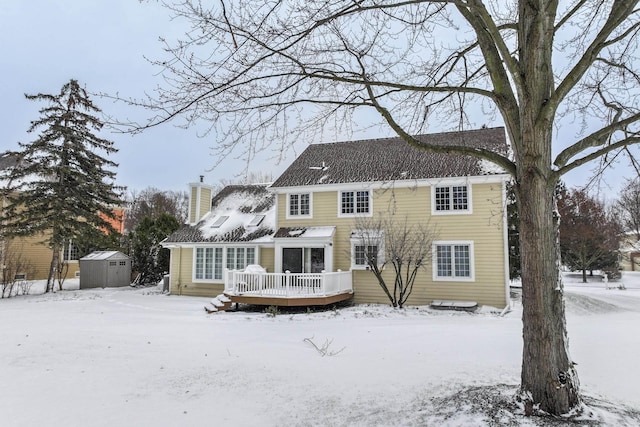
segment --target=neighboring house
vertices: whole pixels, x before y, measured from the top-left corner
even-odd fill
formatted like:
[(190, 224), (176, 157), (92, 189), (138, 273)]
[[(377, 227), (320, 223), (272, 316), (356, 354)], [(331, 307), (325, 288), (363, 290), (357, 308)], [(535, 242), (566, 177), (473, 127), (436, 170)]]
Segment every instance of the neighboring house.
[[(201, 182), (191, 184), (190, 225), (169, 236), (163, 245), (171, 249), (171, 292), (186, 295), (214, 296), (224, 292), (232, 301), (274, 305), (306, 305), (325, 304), (353, 297), (356, 303), (388, 303), (373, 274), (367, 270), (364, 253), (373, 250), (383, 254), (382, 248), (365, 247), (356, 223), (358, 217), (376, 218), (391, 215), (398, 220), (435, 225), (439, 234), (432, 247), (433, 260), (417, 277), (409, 304), (428, 304), (434, 300), (475, 301), (480, 304), (503, 307), (508, 304), (508, 267), (505, 183), (509, 177), (493, 164), (467, 156), (440, 154), (417, 149), (398, 138), (379, 139), (310, 145), (270, 187), (228, 187), (212, 198), (212, 187)], [(437, 144), (452, 143), (507, 151), (504, 128), (494, 128), (416, 136), (418, 140)], [(392, 266), (386, 266), (386, 273), (393, 283)], [(245, 266), (258, 263), (263, 269), (252, 266), (245, 272)]]
[[(15, 271), (15, 275), (28, 280), (38, 280), (47, 279), (52, 259), (52, 252), (50, 247), (42, 243), (47, 239), (45, 234), (9, 239), (5, 239), (2, 234), (2, 226), (0, 223), (0, 265)], [(19, 158), (16, 153), (6, 152), (0, 155), (0, 189), (2, 189), (2, 203), (0, 207), (3, 213), (7, 202), (6, 189), (9, 185), (11, 169), (19, 166)], [(69, 266), (66, 277), (77, 277), (79, 273), (78, 259), (81, 254), (73, 241), (68, 241), (62, 251), (62, 258)], [(120, 208), (114, 208), (115, 218), (111, 219), (101, 215), (109, 221), (116, 231), (122, 233), (124, 222), (124, 210)]]
[(627, 232), (621, 244), (620, 251), (619, 268), (623, 271), (640, 271), (640, 241), (638, 240), (638, 236), (636, 232)]

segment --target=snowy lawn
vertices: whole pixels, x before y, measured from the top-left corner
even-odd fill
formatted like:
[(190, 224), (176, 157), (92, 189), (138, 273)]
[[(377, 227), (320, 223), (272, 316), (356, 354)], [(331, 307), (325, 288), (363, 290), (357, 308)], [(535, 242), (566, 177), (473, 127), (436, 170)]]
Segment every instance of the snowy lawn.
[[(424, 306), (395, 310), (385, 306), (355, 306), (333, 311), (270, 316), (256, 312), (226, 312), (208, 315), (202, 308), (210, 299), (163, 295), (154, 288), (141, 289), (125, 288), (78, 290), (76, 281), (68, 281), (67, 290), (53, 294), (24, 296), (0, 300), (2, 339), (0, 357), (0, 426), (197, 426), (208, 425), (241, 426), (425, 425), (429, 426), (534, 425), (564, 425), (563, 421), (523, 417), (517, 409), (507, 407), (519, 381), (521, 357), (521, 304), (516, 300), (513, 311), (501, 318), (499, 312), (484, 308), (475, 314), (432, 310)], [(640, 323), (640, 275), (625, 272), (622, 281), (628, 289), (607, 289), (599, 280), (582, 285), (571, 274), (565, 278), (571, 350), (592, 415), (577, 425), (591, 425), (598, 419), (605, 425), (640, 425), (636, 411), (621, 420), (605, 409), (605, 400), (617, 403), (613, 413), (640, 409), (640, 341), (637, 330)], [(328, 350), (324, 357), (309, 341)]]

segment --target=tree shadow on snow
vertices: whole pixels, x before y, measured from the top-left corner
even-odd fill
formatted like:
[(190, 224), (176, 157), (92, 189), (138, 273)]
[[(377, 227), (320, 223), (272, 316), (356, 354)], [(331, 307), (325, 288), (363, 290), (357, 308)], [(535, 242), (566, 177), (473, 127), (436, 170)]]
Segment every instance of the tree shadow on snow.
[(524, 406), (514, 399), (517, 390), (517, 386), (502, 384), (498, 385), (465, 387), (446, 395), (441, 395), (434, 397), (427, 397), (417, 403), (411, 424), (420, 425), (457, 426), (469, 425), (482, 426), (625, 426), (640, 426), (640, 411), (618, 403), (614, 403), (587, 395), (583, 396), (584, 404), (580, 411), (567, 416), (557, 417), (542, 413), (537, 413), (533, 416), (524, 416)]

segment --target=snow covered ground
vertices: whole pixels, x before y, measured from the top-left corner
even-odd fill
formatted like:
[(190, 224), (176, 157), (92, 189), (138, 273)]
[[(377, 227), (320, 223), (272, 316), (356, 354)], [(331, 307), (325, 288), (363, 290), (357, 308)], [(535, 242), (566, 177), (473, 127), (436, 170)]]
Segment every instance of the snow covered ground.
[[(357, 306), (323, 312), (269, 315), (257, 312), (226, 312), (208, 315), (202, 308), (210, 299), (163, 295), (154, 288), (124, 288), (77, 290), (77, 281), (68, 281), (65, 291), (0, 300), (0, 426), (213, 426), (320, 426), (425, 425), (429, 426), (536, 425), (564, 425), (560, 421), (529, 418), (501, 409), (515, 392), (519, 379), (521, 356), (521, 306), (516, 299), (513, 311), (504, 316), (486, 308), (475, 314), (432, 310), (426, 307), (410, 307), (399, 311), (380, 305)], [(567, 275), (565, 279), (571, 352), (594, 414), (584, 424), (600, 419), (605, 425), (640, 425), (635, 413), (620, 421), (603, 409), (602, 398), (620, 404), (616, 408), (640, 409), (640, 337), (640, 274), (625, 273), (622, 280), (627, 289), (605, 289), (604, 282), (577, 283), (578, 276)], [(311, 343), (328, 351), (323, 357)]]

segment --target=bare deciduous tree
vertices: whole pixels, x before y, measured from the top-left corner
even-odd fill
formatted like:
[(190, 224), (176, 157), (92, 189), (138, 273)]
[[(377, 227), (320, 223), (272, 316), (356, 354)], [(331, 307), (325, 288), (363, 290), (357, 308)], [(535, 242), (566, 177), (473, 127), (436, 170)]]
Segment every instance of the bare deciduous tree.
[[(355, 229), (361, 244), (357, 247), (361, 248), (362, 254), (370, 271), (374, 274), (379, 284), (393, 307), (403, 308), (411, 294), (418, 271), (427, 268), (432, 258), (432, 244), (438, 234), (436, 228), (427, 223), (410, 223), (407, 218), (401, 219), (391, 216), (383, 216), (376, 218), (357, 218)], [(384, 271), (386, 266), (393, 266), (393, 286), (387, 283), (389, 276)], [(355, 254), (356, 260), (359, 254)]]
[(135, 230), (139, 223), (146, 217), (154, 220), (164, 214), (168, 214), (176, 218), (180, 224), (184, 224), (187, 220), (188, 216), (188, 195), (186, 191), (163, 191), (153, 187), (149, 187), (139, 192), (131, 191), (128, 200), (128, 208), (125, 214), (125, 230), (129, 232)]
[(6, 240), (3, 238), (0, 242), (0, 266), (1, 270), (0, 285), (0, 298), (9, 298), (21, 293), (27, 294), (31, 283), (29, 279), (35, 271), (34, 267), (23, 255), (23, 245), (10, 240)]
[[(523, 354), (520, 395), (528, 409), (536, 407), (553, 414), (567, 413), (581, 404), (578, 375), (568, 350), (563, 290), (559, 269), (558, 223), (553, 192), (561, 175), (598, 158), (603, 166), (638, 142), (640, 63), (636, 57), (640, 28), (639, 0), (418, 0), (406, 1), (346, 0), (218, 1), (212, 7), (195, 0), (186, 0), (167, 5), (177, 17), (186, 19), (191, 29), (178, 42), (164, 42), (167, 56), (157, 61), (167, 83), (151, 98), (131, 101), (152, 109), (155, 115), (138, 129), (160, 124), (182, 116), (187, 126), (198, 121), (210, 124), (209, 131), (217, 136), (219, 153), (228, 153), (238, 146), (248, 159), (267, 144), (280, 143), (284, 147), (298, 140), (310, 141), (332, 127), (343, 135), (359, 122), (353, 119), (363, 107), (373, 110), (381, 123), (409, 143), (426, 150), (473, 155), (494, 162), (513, 176), (519, 211), (523, 293)], [(482, 121), (503, 119), (514, 156), (473, 148), (453, 140), (448, 146), (424, 145), (411, 136), (426, 131), (435, 122), (468, 127), (474, 114), (482, 114)], [(556, 141), (553, 129), (561, 129), (561, 118), (583, 126)]]

